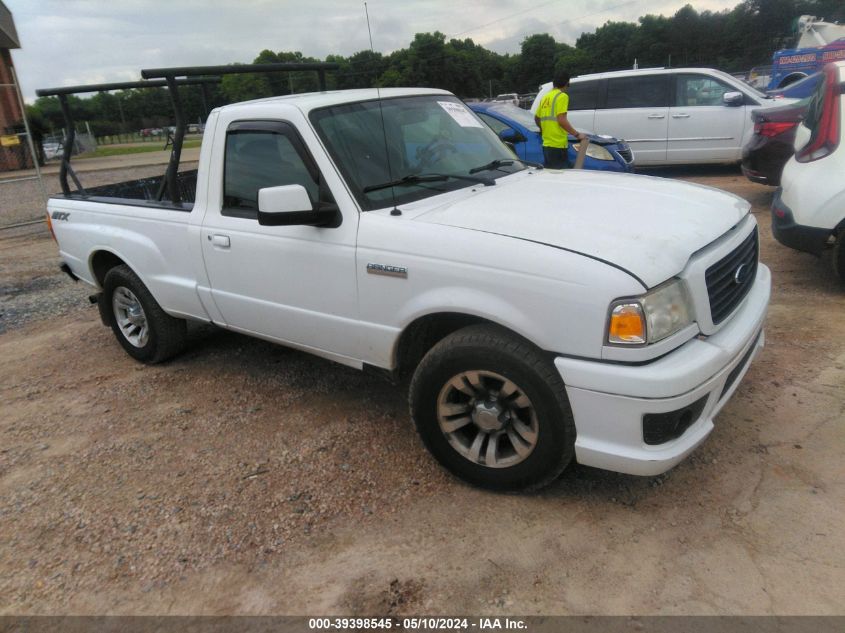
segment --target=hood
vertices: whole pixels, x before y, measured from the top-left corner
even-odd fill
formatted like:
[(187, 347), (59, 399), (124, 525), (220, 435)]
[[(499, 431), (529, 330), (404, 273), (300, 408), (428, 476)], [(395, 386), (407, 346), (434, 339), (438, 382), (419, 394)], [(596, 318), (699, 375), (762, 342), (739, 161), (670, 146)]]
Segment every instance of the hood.
[(749, 212), (750, 204), (738, 197), (709, 187), (653, 177), (569, 170), (561, 172), (542, 172), (524, 173), (500, 179), (494, 187), (478, 188), (476, 195), (420, 213), (414, 220), (485, 232), (527, 240), (579, 253), (624, 269), (650, 288), (665, 281), (682, 270), (692, 254), (717, 239), (735, 225)]
[[(606, 146), (616, 144), (621, 142), (624, 140), (612, 136), (601, 134), (603, 135), (596, 134), (592, 132), (587, 132), (588, 138), (591, 144)], [(570, 144), (578, 143), (578, 138), (568, 134), (568, 139)]]

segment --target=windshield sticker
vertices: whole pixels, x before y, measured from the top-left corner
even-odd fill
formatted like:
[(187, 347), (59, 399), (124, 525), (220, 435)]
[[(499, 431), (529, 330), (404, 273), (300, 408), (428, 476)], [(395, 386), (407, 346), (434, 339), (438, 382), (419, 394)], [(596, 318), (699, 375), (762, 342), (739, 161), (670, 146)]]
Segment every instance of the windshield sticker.
[(443, 101), (436, 102), (462, 127), (474, 127), (483, 128), (483, 124), (475, 118), (467, 108), (461, 104), (453, 102)]

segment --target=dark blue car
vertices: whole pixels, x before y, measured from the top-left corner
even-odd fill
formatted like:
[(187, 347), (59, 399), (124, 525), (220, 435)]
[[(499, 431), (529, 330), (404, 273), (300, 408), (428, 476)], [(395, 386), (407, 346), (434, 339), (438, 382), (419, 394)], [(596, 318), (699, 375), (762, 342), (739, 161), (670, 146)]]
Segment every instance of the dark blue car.
[[(504, 141), (512, 144), (519, 158), (538, 163), (543, 163), (542, 141), (532, 114), (512, 104), (497, 102), (480, 102), (466, 104)], [(634, 158), (632, 150), (625, 142), (612, 137), (589, 135), (590, 144), (585, 158), (584, 169), (623, 172), (634, 172)], [(570, 136), (569, 155), (570, 163), (574, 165), (577, 151), (573, 146), (578, 140)]]

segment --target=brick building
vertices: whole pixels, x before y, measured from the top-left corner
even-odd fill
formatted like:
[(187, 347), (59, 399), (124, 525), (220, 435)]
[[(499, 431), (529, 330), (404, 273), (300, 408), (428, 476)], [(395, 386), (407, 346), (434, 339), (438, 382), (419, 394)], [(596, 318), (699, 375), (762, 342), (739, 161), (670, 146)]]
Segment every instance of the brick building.
[(12, 66), (11, 49), (21, 48), (12, 15), (4, 3), (0, 0), (0, 87), (0, 136), (0, 171), (21, 169), (33, 166), (29, 153), (23, 127), (23, 116), (15, 89), (10, 87), (14, 80), (11, 70)]

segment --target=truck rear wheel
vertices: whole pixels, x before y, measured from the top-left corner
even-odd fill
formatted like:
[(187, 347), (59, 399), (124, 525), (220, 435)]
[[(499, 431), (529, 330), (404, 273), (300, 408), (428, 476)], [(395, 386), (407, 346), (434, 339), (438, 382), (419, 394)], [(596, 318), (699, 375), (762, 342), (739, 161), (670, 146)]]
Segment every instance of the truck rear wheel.
[(538, 489), (548, 484), (560, 475), (574, 457), (575, 428), (564, 385), (552, 362), (538, 349), (520, 337), (496, 326), (478, 325), (464, 328), (444, 338), (427, 353), (414, 373), (410, 387), (410, 409), (421, 439), (436, 459), (456, 476), (472, 484), (493, 490), (510, 491)]
[(128, 266), (122, 265), (113, 268), (106, 274), (103, 285), (104, 290), (100, 300), (103, 304), (102, 309), (118, 341), (130, 356), (145, 363), (157, 363), (172, 357), (184, 348), (186, 337), (186, 322), (166, 314), (140, 279)]

